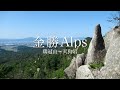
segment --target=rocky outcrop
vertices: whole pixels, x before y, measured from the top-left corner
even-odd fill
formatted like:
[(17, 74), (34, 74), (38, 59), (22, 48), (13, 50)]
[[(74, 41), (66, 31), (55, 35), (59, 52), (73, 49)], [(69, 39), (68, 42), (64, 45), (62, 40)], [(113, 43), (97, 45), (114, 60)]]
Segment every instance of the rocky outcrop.
[(108, 32), (107, 32), (104, 38), (105, 45), (105, 49), (108, 50), (109, 46), (112, 41), (113, 34), (113, 30), (112, 30)]
[(114, 28), (113, 31), (112, 35), (113, 35), (111, 38), (112, 41), (111, 42), (107, 51), (105, 61), (105, 65), (100, 71), (100, 75), (99, 73), (98, 78), (104, 78), (111, 79), (109, 78), (114, 79), (120, 79), (120, 27), (118, 28)]
[[(93, 37), (90, 43), (87, 54), (86, 58), (83, 59), (85, 59), (85, 63), (84, 64), (86, 65), (81, 64), (82, 61), (83, 63), (81, 56), (74, 59), (74, 63), (76, 67), (75, 67), (76, 69), (74, 71), (74, 77), (76, 77), (76, 79), (120, 79), (120, 25), (118, 28), (118, 26), (114, 28), (109, 32), (105, 35), (104, 40), (101, 33), (101, 28), (99, 24), (98, 24), (95, 29), (95, 32)], [(93, 63), (94, 68), (95, 66), (96, 65), (100, 63), (96, 63), (94, 62), (99, 62), (99, 61), (104, 63), (104, 66), (100, 67), (102, 68), (96, 69), (96, 68), (94, 69), (90, 67), (91, 63)]]
[(98, 60), (98, 62), (102, 60), (103, 60), (103, 59), (105, 56), (106, 51), (105, 48), (104, 40), (101, 33), (101, 27), (99, 23), (95, 28), (95, 32), (93, 37), (91, 41), (89, 46), (87, 55), (86, 60), (86, 64), (89, 64), (93, 62), (97, 62)]
[[(111, 43), (110, 44), (106, 54), (105, 63), (106, 65), (112, 63), (110, 64), (114, 64), (120, 62), (120, 27), (118, 28), (113, 30), (113, 34)], [(118, 61), (117, 62), (117, 60), (118, 60)]]
[(114, 27), (111, 31), (107, 32), (104, 38), (105, 46), (105, 48), (107, 51), (110, 45), (114, 40), (115, 39), (118, 37), (119, 37), (120, 30), (119, 32), (120, 27)]
[(85, 56), (83, 52), (82, 54), (78, 54), (75, 59), (75, 57), (74, 57), (71, 62), (69, 66), (70, 67), (68, 67), (64, 70), (66, 77), (70, 79), (74, 79), (76, 77), (76, 73), (77, 69), (78, 68), (82, 65), (83, 65), (85, 60)]
[(83, 52), (82, 54), (78, 54), (76, 57), (76, 68), (79, 68), (80, 66), (85, 64), (85, 54)]
[(74, 79), (75, 78), (76, 70), (76, 61), (75, 57), (74, 57), (71, 62), (69, 66), (70, 67), (68, 67), (64, 70), (65, 74), (66, 77), (70, 79)]
[(76, 79), (94, 79), (94, 77), (92, 73), (89, 68), (89, 65), (82, 65), (84, 66), (80, 66), (77, 70), (76, 75)]

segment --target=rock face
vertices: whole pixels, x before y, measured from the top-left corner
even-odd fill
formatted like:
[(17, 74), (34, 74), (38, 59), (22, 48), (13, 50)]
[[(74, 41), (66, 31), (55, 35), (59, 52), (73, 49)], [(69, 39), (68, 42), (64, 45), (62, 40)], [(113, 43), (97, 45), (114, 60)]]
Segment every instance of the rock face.
[(84, 64), (85, 56), (83, 53), (82, 54), (78, 54), (75, 59), (75, 57), (74, 57), (71, 62), (70, 66), (65, 69), (64, 71), (66, 75), (66, 77), (68, 77), (70, 79), (74, 79), (76, 75), (76, 72), (77, 68), (78, 68), (82, 65)]
[(105, 45), (105, 49), (108, 50), (109, 46), (112, 41), (113, 34), (113, 30), (112, 30), (107, 33), (106, 34), (104, 38)]
[(66, 77), (70, 79), (74, 79), (75, 78), (76, 68), (76, 61), (75, 57), (74, 57), (71, 62), (69, 66), (70, 67), (68, 67), (64, 70), (65, 74)]
[(95, 32), (93, 37), (91, 41), (89, 46), (87, 55), (86, 60), (86, 64), (89, 64), (93, 62), (102, 60), (104, 58), (105, 54), (106, 50), (105, 52), (105, 47), (104, 40), (101, 33), (101, 28), (100, 24), (98, 24), (95, 29)]
[[(118, 29), (114, 29), (113, 34), (111, 41), (111, 42), (108, 49), (106, 54), (105, 63), (106, 65), (112, 63), (110, 64), (115, 64), (115, 60), (117, 65), (118, 62), (120, 62), (120, 53), (119, 55), (120, 51), (120, 28), (116, 28)], [(119, 61), (116, 61), (117, 60)]]
[(76, 68), (79, 68), (80, 66), (85, 64), (85, 54), (83, 52), (82, 54), (78, 54), (76, 58)]
[(80, 66), (77, 70), (76, 75), (76, 79), (94, 79), (94, 77), (91, 71), (90, 70), (88, 65), (82, 65), (84, 66)]
[(119, 37), (120, 30), (119, 32), (120, 27), (116, 28), (117, 27), (114, 28), (110, 31), (107, 33), (106, 34), (104, 38), (105, 46), (105, 48), (107, 51), (110, 45), (114, 40), (115, 39), (118, 37)]
[(111, 79), (109, 78), (116, 79), (120, 79), (120, 27), (116, 29), (115, 27), (113, 30), (112, 36), (113, 35), (111, 38), (112, 41), (111, 42), (107, 51), (105, 61), (105, 66), (100, 70), (101, 74), (97, 76), (99, 77), (97, 78), (104, 78)]
[[(120, 26), (118, 27), (113, 28), (112, 30), (105, 35), (104, 40), (101, 33), (101, 28), (99, 24), (98, 24), (95, 29), (95, 33), (91, 41), (88, 49), (87, 55), (85, 58), (84, 55), (77, 55), (77, 57), (72, 60), (71, 64), (68, 68), (66, 74), (70, 77), (73, 73), (74, 79), (76, 76), (76, 79), (120, 79)], [(89, 64), (92, 63), (94, 63), (93, 65), (95, 65), (95, 63), (93, 62), (100, 62), (98, 61), (102, 61), (104, 64), (105, 65), (100, 67), (102, 68), (98, 69), (89, 68)], [(81, 63), (86, 62), (83, 64)]]

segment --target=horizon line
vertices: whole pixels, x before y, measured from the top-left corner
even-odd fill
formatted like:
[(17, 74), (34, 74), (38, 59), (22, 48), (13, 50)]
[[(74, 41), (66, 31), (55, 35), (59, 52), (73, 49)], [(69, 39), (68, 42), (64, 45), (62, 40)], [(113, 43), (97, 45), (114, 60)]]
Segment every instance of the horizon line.
[[(21, 39), (34, 38), (38, 38), (36, 37), (25, 37), (23, 38), (0, 38), (1, 39)], [(64, 38), (65, 37), (70, 38), (70, 37), (75, 38), (86, 38), (86, 36), (85, 37), (76, 37), (68, 36), (64, 36), (64, 37), (57, 37), (60, 38)], [(39, 37), (42, 38), (48, 38), (46, 37)], [(87, 36), (87, 37), (91, 37), (89, 36)]]

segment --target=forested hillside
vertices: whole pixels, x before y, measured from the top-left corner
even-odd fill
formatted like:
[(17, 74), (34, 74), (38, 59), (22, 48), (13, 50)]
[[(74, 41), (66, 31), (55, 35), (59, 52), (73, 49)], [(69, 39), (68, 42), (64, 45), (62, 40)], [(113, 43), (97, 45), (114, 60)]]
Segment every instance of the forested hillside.
[[(42, 54), (42, 49), (40, 48), (35, 48), (23, 46), (19, 46), (18, 48), (18, 52), (8, 51), (1, 49), (0, 50), (0, 78), (15, 79), (64, 79), (66, 78), (64, 74), (64, 69), (69, 66), (70, 62), (71, 62), (72, 58), (76, 56), (76, 54), (46, 54)], [(82, 53), (82, 52), (86, 53), (87, 51), (88, 46), (85, 48), (79, 47), (78, 52), (78, 53)], [(88, 43), (89, 45), (90, 38), (86, 38), (89, 40)]]

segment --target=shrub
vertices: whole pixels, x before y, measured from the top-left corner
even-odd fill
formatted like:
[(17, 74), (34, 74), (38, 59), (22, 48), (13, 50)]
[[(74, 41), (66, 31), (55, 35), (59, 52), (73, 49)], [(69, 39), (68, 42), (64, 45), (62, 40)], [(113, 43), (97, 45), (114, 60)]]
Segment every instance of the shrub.
[(104, 66), (104, 63), (102, 62), (95, 62), (90, 64), (90, 68), (95, 69), (99, 69)]

